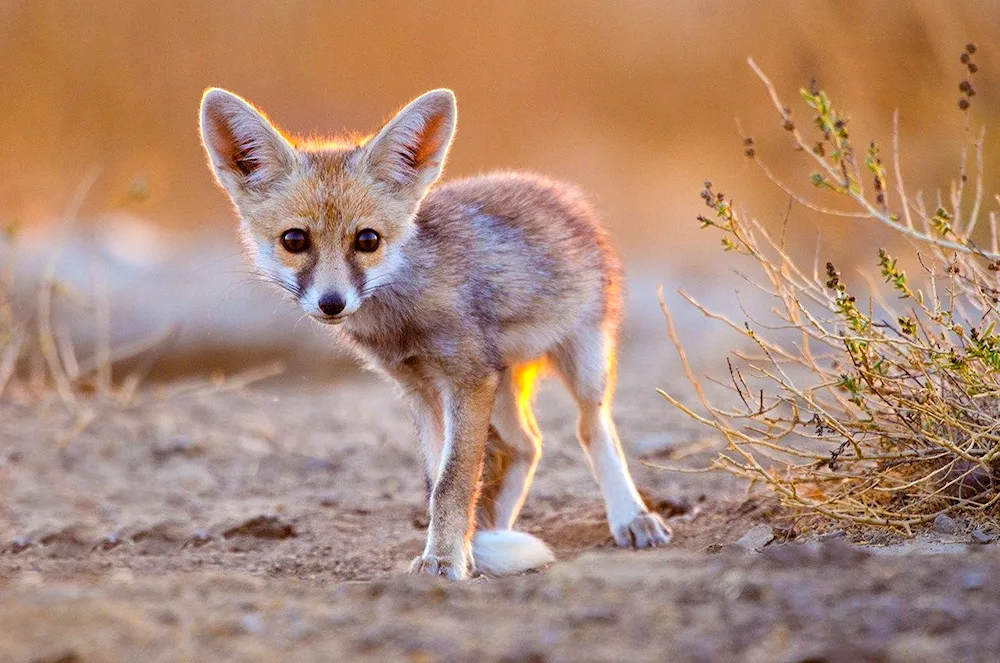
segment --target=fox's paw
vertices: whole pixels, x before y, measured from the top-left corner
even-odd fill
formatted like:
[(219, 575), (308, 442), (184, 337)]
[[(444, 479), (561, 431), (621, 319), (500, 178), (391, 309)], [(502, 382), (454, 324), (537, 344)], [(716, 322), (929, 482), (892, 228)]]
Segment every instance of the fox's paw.
[(661, 546), (671, 542), (672, 534), (669, 527), (658, 514), (646, 511), (637, 515), (628, 524), (614, 528), (612, 532), (616, 543), (619, 547), (644, 548), (651, 548)]
[(450, 580), (463, 580), (469, 578), (468, 563), (456, 564), (451, 560), (446, 558), (428, 555), (424, 555), (416, 558), (411, 564), (409, 572), (413, 575), (425, 575), (445, 577)]

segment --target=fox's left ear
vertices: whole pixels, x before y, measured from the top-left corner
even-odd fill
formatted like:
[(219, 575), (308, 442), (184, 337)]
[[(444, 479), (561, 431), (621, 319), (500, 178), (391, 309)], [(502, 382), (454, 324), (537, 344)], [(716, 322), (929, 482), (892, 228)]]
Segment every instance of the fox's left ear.
[(375, 177), (401, 191), (420, 197), (442, 172), (447, 154), (454, 135), (457, 119), (457, 109), (455, 97), (452, 91), (447, 89), (437, 89), (423, 94), (408, 104), (365, 145), (363, 156), (365, 165)]

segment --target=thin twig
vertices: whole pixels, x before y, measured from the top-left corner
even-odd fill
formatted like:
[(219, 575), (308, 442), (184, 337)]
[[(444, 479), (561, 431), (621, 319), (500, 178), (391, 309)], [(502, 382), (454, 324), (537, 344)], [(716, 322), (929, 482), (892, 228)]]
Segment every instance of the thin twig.
[[(933, 245), (939, 248), (948, 249), (964, 253), (974, 254), (986, 258), (995, 260), (1000, 259), (1000, 254), (980, 250), (973, 246), (943, 239), (929, 235), (901, 225), (879, 210), (870, 202), (859, 194), (849, 190), (848, 194), (860, 205), (868, 217), (875, 219), (898, 232), (909, 239)], [(837, 181), (842, 177), (842, 173), (834, 168), (822, 157), (813, 153), (802, 137), (800, 133), (796, 127), (791, 132), (802, 149), (814, 159), (827, 175)], [(783, 107), (775, 89), (769, 78), (759, 68), (751, 57), (748, 62), (767, 89), (775, 106), (780, 111)]]
[(55, 246), (49, 256), (38, 293), (38, 341), (40, 350), (60, 398), (67, 407), (75, 410), (77, 402), (68, 377), (61, 362), (52, 331), (52, 301), (55, 284), (55, 273), (61, 249), (65, 241), (69, 229), (75, 221), (77, 216), (99, 173), (98, 168), (92, 168), (81, 181), (74, 193), (65, 211)]

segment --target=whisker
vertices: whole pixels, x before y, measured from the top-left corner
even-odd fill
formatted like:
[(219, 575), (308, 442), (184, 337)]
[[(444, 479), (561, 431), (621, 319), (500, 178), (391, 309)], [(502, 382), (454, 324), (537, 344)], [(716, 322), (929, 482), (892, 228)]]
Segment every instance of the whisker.
[(290, 283), (276, 275), (262, 270), (256, 267), (252, 267), (249, 271), (263, 280), (276, 285), (289, 292), (297, 298), (301, 298), (304, 293), (301, 287), (296, 283)]
[(401, 282), (397, 281), (379, 282), (377, 280), (373, 283), (369, 283), (362, 289), (361, 294), (363, 296), (369, 295), (381, 289), (397, 285)]

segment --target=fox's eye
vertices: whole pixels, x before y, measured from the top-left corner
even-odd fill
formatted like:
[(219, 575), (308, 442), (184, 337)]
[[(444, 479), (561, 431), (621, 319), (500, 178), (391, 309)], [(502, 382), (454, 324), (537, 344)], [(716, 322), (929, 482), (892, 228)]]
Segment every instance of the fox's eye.
[(283, 234), (281, 239), (282, 245), (286, 250), (292, 253), (299, 253), (308, 249), (310, 244), (308, 235), (306, 231), (301, 229), (294, 228), (288, 230)]
[(360, 231), (356, 237), (354, 245), (356, 250), (363, 252), (374, 252), (378, 248), (380, 241), (380, 237), (378, 233), (371, 229), (365, 229)]

